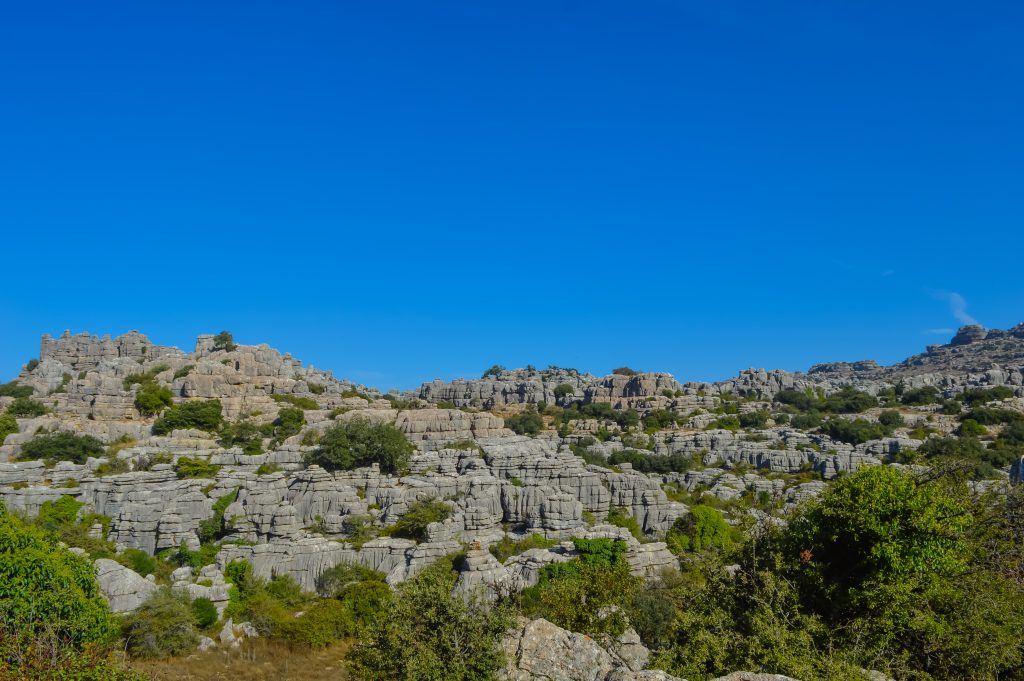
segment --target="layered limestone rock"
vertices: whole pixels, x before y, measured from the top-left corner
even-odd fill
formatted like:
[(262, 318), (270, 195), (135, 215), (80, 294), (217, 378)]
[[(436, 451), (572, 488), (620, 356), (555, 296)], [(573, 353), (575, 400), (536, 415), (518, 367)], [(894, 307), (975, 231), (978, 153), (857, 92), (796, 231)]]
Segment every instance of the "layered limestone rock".
[(132, 570), (112, 560), (106, 559), (97, 559), (94, 564), (95, 571), (100, 590), (109, 604), (111, 610), (115, 613), (126, 613), (134, 611), (158, 588), (154, 580), (144, 578)]

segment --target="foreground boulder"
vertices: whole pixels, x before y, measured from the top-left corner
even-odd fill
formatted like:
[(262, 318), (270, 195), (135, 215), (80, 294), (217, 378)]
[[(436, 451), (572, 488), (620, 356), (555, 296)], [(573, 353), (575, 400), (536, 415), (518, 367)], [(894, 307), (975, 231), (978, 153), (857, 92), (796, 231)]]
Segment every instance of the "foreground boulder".
[(111, 611), (118, 613), (127, 613), (136, 610), (158, 588), (155, 582), (141, 576), (129, 568), (109, 559), (99, 559), (95, 561), (95, 570), (100, 589), (109, 604)]

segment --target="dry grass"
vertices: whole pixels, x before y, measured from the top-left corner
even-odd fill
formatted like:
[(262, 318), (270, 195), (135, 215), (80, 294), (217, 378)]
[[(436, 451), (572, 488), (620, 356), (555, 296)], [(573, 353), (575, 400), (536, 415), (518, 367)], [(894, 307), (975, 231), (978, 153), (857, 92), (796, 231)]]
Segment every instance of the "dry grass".
[(215, 650), (204, 653), (196, 653), (187, 657), (164, 660), (132, 660), (128, 666), (149, 676), (155, 681), (348, 681), (349, 677), (344, 668), (343, 660), (352, 643), (342, 642), (322, 650), (312, 650), (260, 639), (243, 642), (239, 648), (227, 651)]

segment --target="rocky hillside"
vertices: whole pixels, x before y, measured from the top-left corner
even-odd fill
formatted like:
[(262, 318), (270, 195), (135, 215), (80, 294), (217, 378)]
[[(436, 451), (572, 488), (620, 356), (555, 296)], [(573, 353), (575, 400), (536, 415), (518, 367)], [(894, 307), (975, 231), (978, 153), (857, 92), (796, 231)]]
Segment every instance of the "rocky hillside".
[[(1004, 332), (965, 326), (951, 341), (889, 367), (871, 361), (817, 365), (803, 373), (750, 369), (719, 383), (681, 382), (669, 374), (620, 370), (603, 378), (565, 368), (490, 369), (482, 379), (431, 382), (404, 394), (388, 394), (343, 380), (265, 345), (236, 345), (227, 333), (199, 336), (192, 352), (160, 346), (134, 331), (114, 339), (89, 335), (43, 336), (39, 352), (1, 392), (0, 500), (9, 508), (32, 516), (59, 503), (74, 503), (76, 522), (88, 522), (87, 536), (106, 547), (94, 566), (112, 610), (131, 613), (162, 583), (212, 601), (221, 615), (229, 605), (229, 565), (243, 559), (261, 579), (289, 577), (305, 591), (316, 591), (326, 570), (350, 563), (381, 572), (391, 587), (406, 582), (443, 557), (461, 553), (454, 592), (468, 598), (498, 599), (538, 585), (546, 568), (581, 556), (579, 540), (611, 539), (623, 543), (629, 574), (649, 581), (679, 566), (679, 534), (696, 503), (717, 508), (735, 528), (752, 518), (765, 521), (820, 493), (833, 479), (866, 466), (928, 464), (945, 444), (970, 438), (979, 445), (965, 453), (975, 488), (984, 489), (1020, 478), (1020, 449), (1007, 430), (1024, 418), (1024, 324)], [(535, 639), (552, 626), (566, 647), (593, 645), (540, 620), (522, 622), (511, 645), (509, 678), (563, 678), (563, 673), (535, 671), (557, 663)], [(637, 639), (633, 655), (595, 647), (593, 678), (637, 679), (674, 678), (644, 670), (647, 652)], [(352, 444), (361, 427), (400, 432), (400, 460), (376, 459)], [(134, 551), (166, 560), (173, 551), (201, 556), (163, 574), (139, 575), (123, 557)]]

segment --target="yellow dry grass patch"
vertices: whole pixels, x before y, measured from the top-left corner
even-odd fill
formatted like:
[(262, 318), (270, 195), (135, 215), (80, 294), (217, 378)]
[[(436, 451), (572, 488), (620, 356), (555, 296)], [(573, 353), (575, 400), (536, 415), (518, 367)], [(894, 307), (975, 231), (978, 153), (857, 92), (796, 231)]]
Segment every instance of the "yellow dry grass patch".
[(195, 653), (186, 657), (163, 660), (132, 660), (127, 666), (148, 675), (154, 681), (346, 681), (350, 679), (344, 668), (344, 658), (353, 643), (341, 642), (321, 650), (314, 650), (261, 639), (243, 641), (239, 648), (226, 651), (217, 649), (204, 653)]

